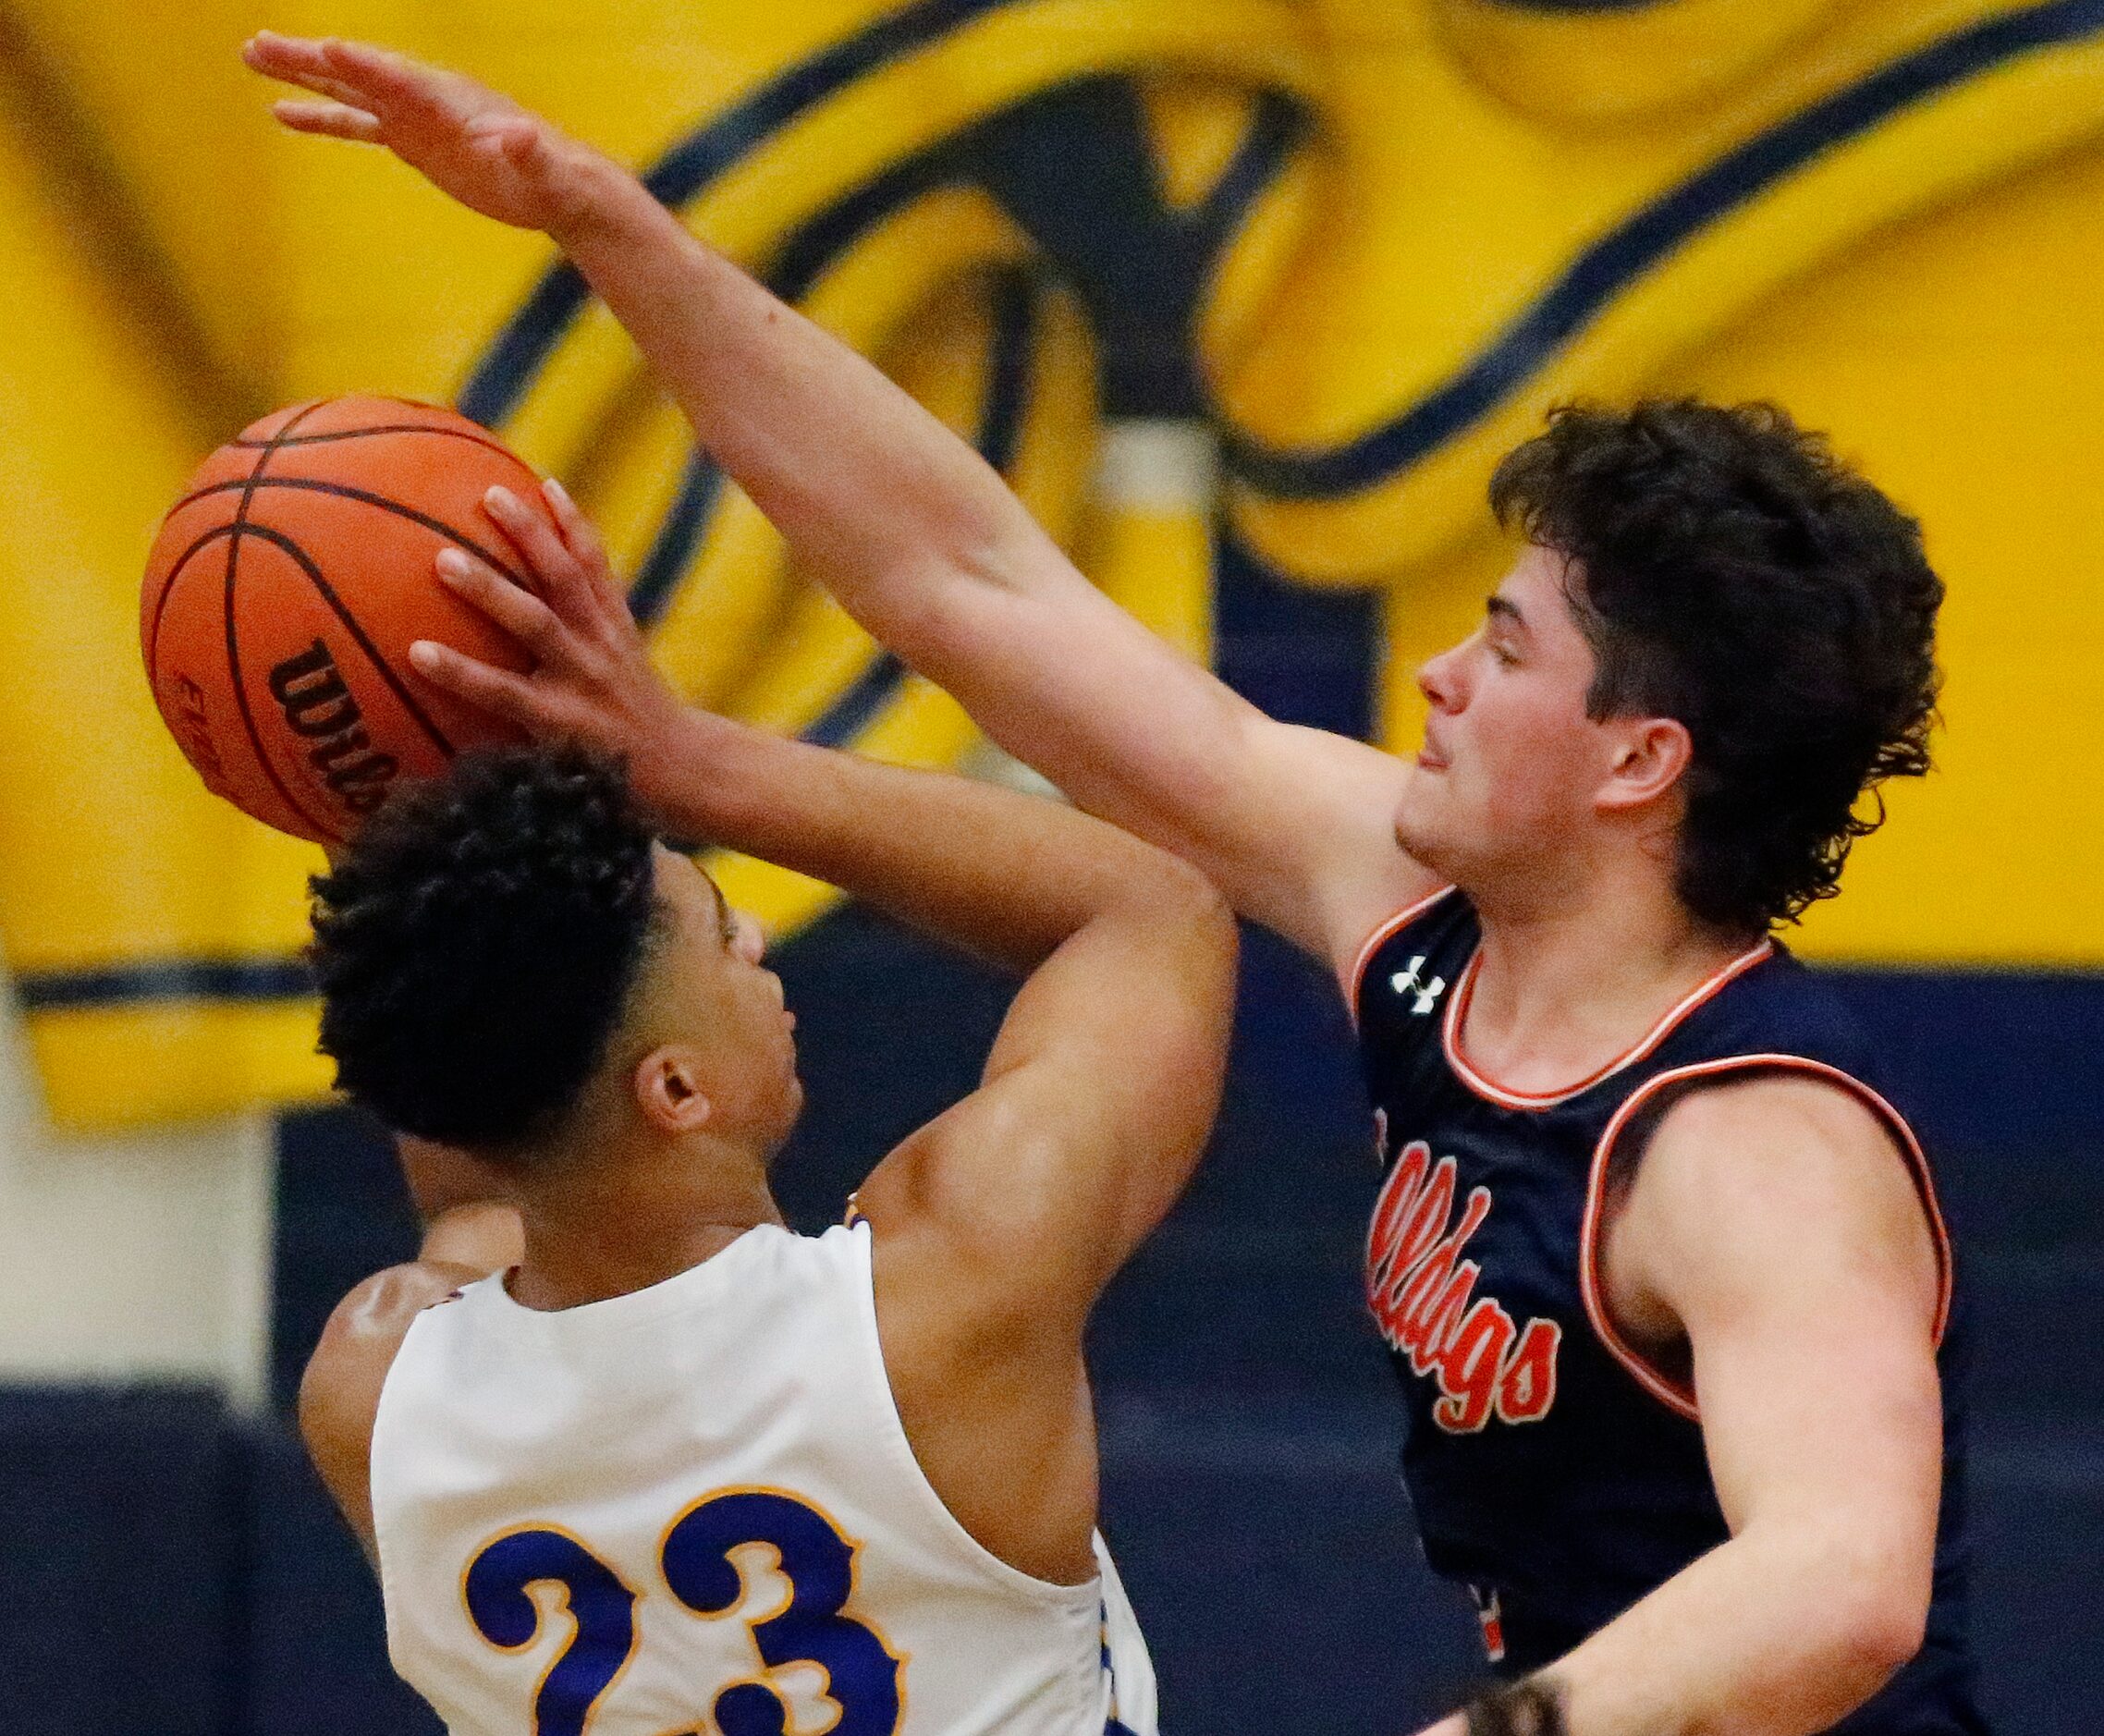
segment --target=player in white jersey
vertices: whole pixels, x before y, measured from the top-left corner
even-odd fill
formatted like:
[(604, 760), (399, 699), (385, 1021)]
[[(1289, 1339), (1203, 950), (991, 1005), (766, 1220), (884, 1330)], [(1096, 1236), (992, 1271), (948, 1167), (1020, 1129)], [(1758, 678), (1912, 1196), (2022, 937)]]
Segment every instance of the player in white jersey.
[[(1165, 854), (1061, 805), (965, 781), (877, 765), (682, 710), (656, 680), (588, 526), (552, 488), (562, 540), (498, 502), (539, 596), (474, 570), (458, 581), (537, 654), (530, 679), (454, 661), (453, 678), (547, 734), (591, 737), (617, 707), (652, 707), (696, 750), (679, 787), (640, 789), (582, 745), (486, 751), (394, 796), (314, 889), (324, 1043), (346, 1092), (405, 1134), (466, 1153), (522, 1228), (522, 1252), (492, 1276), (490, 1214), (442, 1216), (421, 1260), (367, 1280), (337, 1308), (301, 1387), (300, 1423), (319, 1470), (380, 1571), (392, 1659), (459, 1736), (1153, 1736), (1155, 1688), (1144, 1647), (1095, 1526), (1097, 1462), (1083, 1329), (1101, 1289), (1174, 1201), (1195, 1164), (1216, 1107), (1231, 1002), (1234, 926), (1207, 881)], [(655, 841), (650, 814), (674, 837), (704, 837), (836, 882), (899, 917), (1031, 973), (1004, 1022), (979, 1090), (892, 1151), (864, 1182), (853, 1225), (805, 1239), (783, 1228), (767, 1169), (801, 1109), (790, 1020), (753, 930), (693, 863)]]

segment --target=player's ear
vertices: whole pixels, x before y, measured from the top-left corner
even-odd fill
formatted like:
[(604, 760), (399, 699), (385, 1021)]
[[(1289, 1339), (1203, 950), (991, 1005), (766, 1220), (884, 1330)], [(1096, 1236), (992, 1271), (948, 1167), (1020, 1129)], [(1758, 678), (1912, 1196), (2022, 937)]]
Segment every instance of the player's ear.
[(1687, 771), (1693, 757), (1692, 740), (1685, 726), (1676, 719), (1652, 717), (1624, 720), (1617, 727), (1618, 738), (1607, 778), (1597, 793), (1596, 801), (1602, 812), (1625, 812), (1648, 805), (1670, 792)]
[(694, 1053), (683, 1045), (667, 1045), (652, 1051), (636, 1065), (630, 1084), (641, 1113), (654, 1127), (667, 1134), (692, 1132), (706, 1123), (714, 1107), (702, 1087), (702, 1074)]

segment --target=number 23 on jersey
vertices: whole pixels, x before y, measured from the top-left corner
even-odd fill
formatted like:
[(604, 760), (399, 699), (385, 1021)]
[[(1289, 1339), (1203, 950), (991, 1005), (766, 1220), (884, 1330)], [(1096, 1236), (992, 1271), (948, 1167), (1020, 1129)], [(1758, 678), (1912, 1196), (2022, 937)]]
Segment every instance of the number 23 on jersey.
[[(874, 1630), (843, 1612), (853, 1590), (855, 1548), (826, 1517), (805, 1502), (777, 1491), (755, 1489), (712, 1494), (691, 1506), (667, 1530), (657, 1561), (665, 1589), (684, 1609), (703, 1620), (730, 1616), (744, 1599), (746, 1584), (734, 1553), (754, 1544), (774, 1551), (789, 1598), (746, 1626), (766, 1672), (804, 1663), (826, 1672), (825, 1694), (840, 1708), (827, 1736), (893, 1736), (901, 1714), (900, 1662)], [(508, 1532), (481, 1547), (466, 1570), (461, 1593), (470, 1619), (484, 1642), (509, 1652), (525, 1649), (541, 1632), (541, 1612), (530, 1592), (536, 1584), (559, 1587), (566, 1599), (575, 1632), (540, 1680), (532, 1708), (531, 1736), (582, 1736), (595, 1706), (627, 1667), (637, 1646), (636, 1607), (643, 1595), (569, 1534), (544, 1526)], [(765, 1678), (732, 1681), (715, 1693), (699, 1736), (785, 1736), (792, 1728), (793, 1711), (783, 1693)]]

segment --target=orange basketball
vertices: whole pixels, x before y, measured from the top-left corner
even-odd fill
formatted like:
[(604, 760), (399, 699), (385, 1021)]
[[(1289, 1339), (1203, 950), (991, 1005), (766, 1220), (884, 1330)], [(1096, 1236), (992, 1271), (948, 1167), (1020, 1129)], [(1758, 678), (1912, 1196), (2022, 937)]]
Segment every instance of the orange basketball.
[(523, 667), (518, 647), (439, 583), (434, 556), (454, 544), (525, 583), (516, 557), (480, 507), (486, 489), (500, 483), (544, 513), (537, 475), (480, 426), (446, 409), (386, 397), (349, 397), (294, 406), (262, 419), (206, 459), (164, 522), (150, 556), (141, 595), (141, 632), (145, 668), (164, 720), (212, 790), (273, 827), (324, 843), (341, 842), (398, 779), (436, 774), (464, 746), (515, 738), (518, 732), (440, 691), (412, 670), (407, 650), (416, 639), (437, 639), (490, 664)]

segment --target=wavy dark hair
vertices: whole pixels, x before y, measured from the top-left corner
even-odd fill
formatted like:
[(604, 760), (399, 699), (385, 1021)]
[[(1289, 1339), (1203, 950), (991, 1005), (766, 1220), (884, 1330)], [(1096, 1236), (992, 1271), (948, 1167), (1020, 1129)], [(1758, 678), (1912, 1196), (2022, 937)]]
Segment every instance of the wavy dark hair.
[(401, 785), (360, 829), (331, 873), (312, 879), (313, 939), (308, 954), (324, 998), (319, 1049), (336, 1061), (337, 1088), (398, 1131), (502, 1156), (557, 1128), (603, 1059), (657, 930), (652, 829), (640, 813), (621, 769), (576, 748), (505, 747), (463, 752), (441, 778)]
[(1645, 401), (1625, 411), (1579, 404), (1553, 411), (1546, 432), (1510, 454), (1495, 473), (1489, 497), (1500, 523), (1569, 559), (1568, 597), (1597, 661), (1588, 715), (1670, 716), (1686, 726), (1694, 744), (1676, 882), (1680, 899), (1698, 919), (1730, 932), (1764, 933), (1835, 893), (1851, 844), (1883, 822), (1882, 781), (1927, 773), (1940, 677), (1935, 662), (1935, 623), (1945, 589), (1926, 558), (1920, 525), (1779, 408), (1762, 403), (1726, 408), (1682, 399)]

